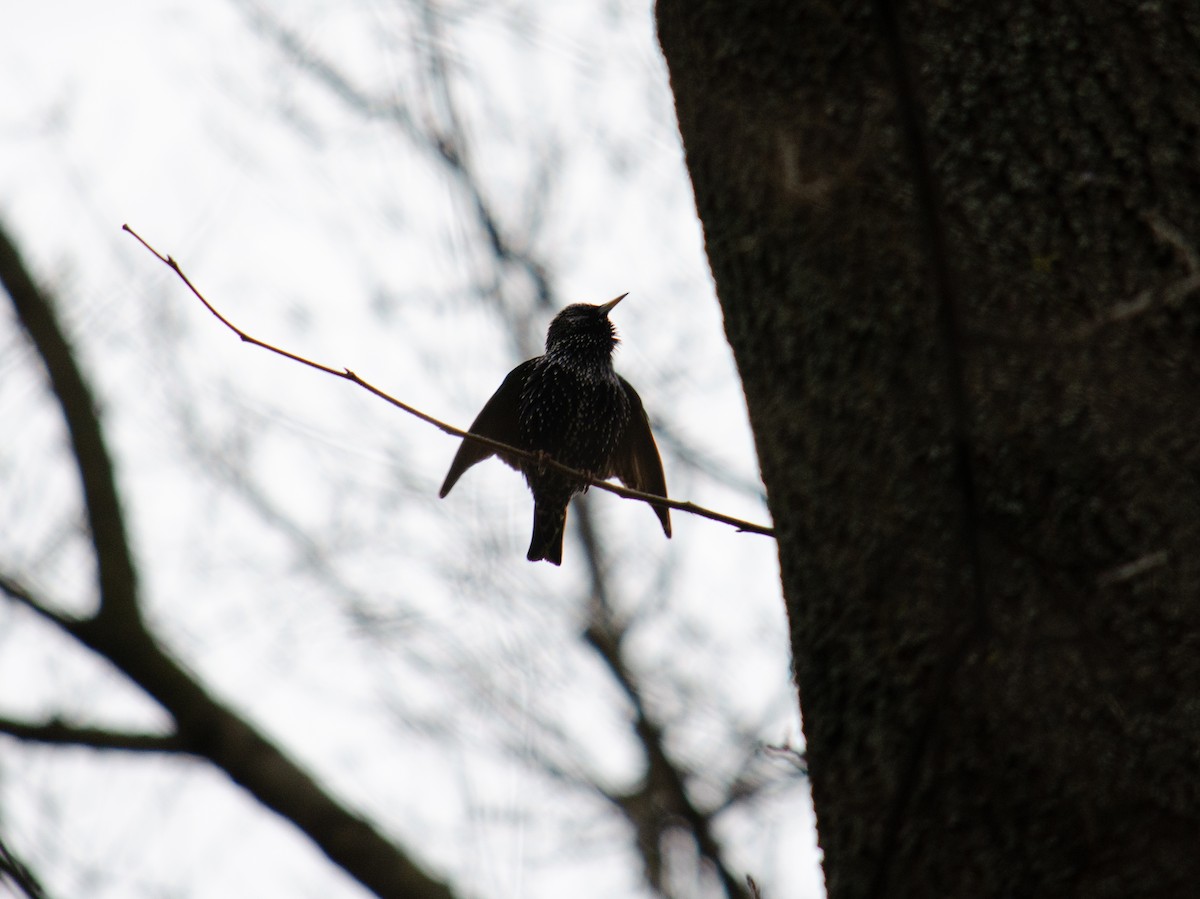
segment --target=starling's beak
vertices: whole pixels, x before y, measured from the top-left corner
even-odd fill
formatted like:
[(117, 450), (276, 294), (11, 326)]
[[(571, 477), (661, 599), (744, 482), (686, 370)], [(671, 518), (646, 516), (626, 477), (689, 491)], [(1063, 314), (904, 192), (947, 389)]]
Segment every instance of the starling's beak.
[(629, 294), (626, 293), (619, 296), (605, 304), (600, 305), (599, 308), (606, 317), (615, 306), (623, 300)]

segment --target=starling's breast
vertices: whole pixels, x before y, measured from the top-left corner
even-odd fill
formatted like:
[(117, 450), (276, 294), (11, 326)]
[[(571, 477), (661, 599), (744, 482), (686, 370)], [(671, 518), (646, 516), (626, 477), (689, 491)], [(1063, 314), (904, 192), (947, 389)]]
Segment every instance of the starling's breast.
[(522, 392), (519, 411), (521, 434), (526, 445), (545, 452), (568, 466), (599, 473), (605, 470), (630, 413), (628, 401), (610, 365), (600, 366), (565, 366), (543, 356), (541, 365), (535, 367)]

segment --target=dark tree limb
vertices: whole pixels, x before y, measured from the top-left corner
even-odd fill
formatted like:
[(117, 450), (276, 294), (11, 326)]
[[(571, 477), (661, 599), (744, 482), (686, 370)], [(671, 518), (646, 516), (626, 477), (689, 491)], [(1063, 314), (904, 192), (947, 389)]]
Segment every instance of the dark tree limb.
[(8, 846), (6, 841), (0, 835), (0, 885), (7, 881), (14, 885), (29, 899), (49, 899), (49, 895), (26, 863)]
[(101, 613), (135, 621), (140, 615), (135, 598), (139, 587), (115, 479), (113, 463), (103, 436), (96, 402), (48, 298), (23, 263), (17, 247), (5, 229), (0, 226), (0, 280), (11, 299), (17, 318), (40, 357), (69, 434), (73, 456), (80, 476), (86, 514), (95, 551)]
[(30, 722), (0, 716), (0, 733), (24, 742), (107, 750), (118, 750), (130, 752), (178, 753), (186, 752), (186, 747), (176, 734), (165, 735), (118, 731), (105, 728), (86, 727), (69, 724), (62, 720), (52, 719), (40, 722)]
[(141, 619), (135, 565), (121, 512), (111, 458), (106, 447), (94, 401), (57, 319), (51, 298), (37, 286), (7, 232), (0, 227), (0, 282), (6, 287), (20, 321), (47, 368), (52, 390), (67, 422), (81, 478), (99, 573), (100, 612), (89, 619), (72, 619), (53, 611), (26, 587), (10, 578), (0, 579), (0, 589), (11, 599), (25, 605), (113, 664), (165, 709), (174, 720), (181, 751), (206, 758), (263, 804), (301, 829), (330, 859), (378, 896), (429, 899), (452, 899), (450, 887), (432, 878), (373, 826), (326, 793), (310, 774), (243, 718), (210, 694), (202, 684), (163, 649)]
[(645, 703), (641, 686), (624, 653), (622, 645), (626, 630), (613, 613), (608, 593), (608, 580), (601, 562), (602, 555), (587, 508), (578, 507), (579, 532), (585, 545), (592, 588), (584, 639), (604, 664), (629, 701), (634, 711), (634, 732), (641, 746), (646, 766), (645, 775), (636, 789), (622, 794), (602, 791), (606, 799), (616, 807), (634, 828), (647, 880), (658, 891), (664, 890), (662, 844), (672, 829), (684, 830), (694, 841), (699, 858), (712, 869), (729, 899), (749, 899), (746, 884), (731, 871), (724, 847), (714, 832), (714, 811), (703, 809), (693, 801), (687, 790), (688, 771), (680, 766), (668, 751), (663, 727)]

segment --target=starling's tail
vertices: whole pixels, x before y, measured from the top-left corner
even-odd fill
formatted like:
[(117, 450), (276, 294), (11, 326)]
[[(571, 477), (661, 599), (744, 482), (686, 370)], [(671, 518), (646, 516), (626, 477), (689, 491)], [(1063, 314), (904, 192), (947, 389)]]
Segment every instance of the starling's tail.
[(529, 561), (545, 560), (555, 565), (560, 565), (562, 558), (562, 547), (567, 510), (565, 505), (535, 503), (533, 529), (531, 541), (527, 555)]

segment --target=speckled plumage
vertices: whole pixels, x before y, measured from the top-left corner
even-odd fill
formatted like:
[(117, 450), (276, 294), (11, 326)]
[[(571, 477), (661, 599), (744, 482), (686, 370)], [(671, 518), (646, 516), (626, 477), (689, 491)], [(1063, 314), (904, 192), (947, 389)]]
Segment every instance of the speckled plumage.
[[(618, 338), (607, 314), (624, 296), (602, 305), (574, 304), (560, 311), (548, 329), (545, 354), (520, 364), (508, 376), (477, 417), (470, 431), (533, 452), (544, 452), (557, 461), (601, 479), (616, 477), (633, 489), (667, 496), (662, 464), (640, 398), (632, 386), (614, 371), (611, 359)], [(567, 507), (572, 496), (587, 488), (584, 483), (537, 464), (501, 455), (502, 460), (523, 473), (534, 497), (533, 535), (526, 558), (560, 564)], [(489, 447), (464, 439), (439, 492), (443, 498), (467, 469), (494, 454)], [(671, 534), (669, 509), (655, 508), (666, 536)]]

